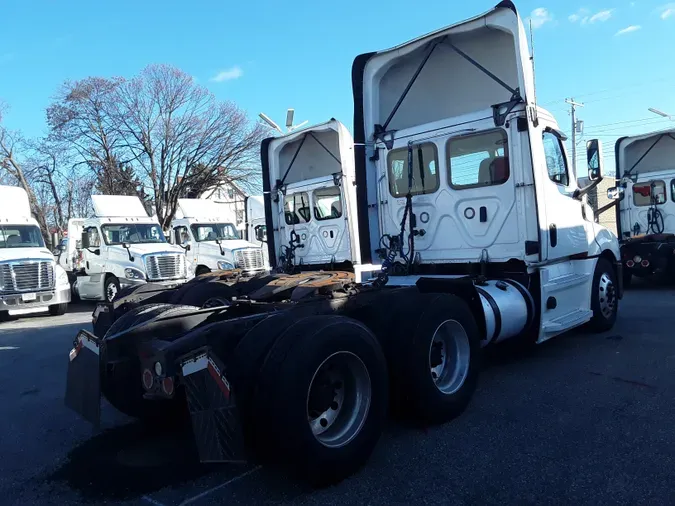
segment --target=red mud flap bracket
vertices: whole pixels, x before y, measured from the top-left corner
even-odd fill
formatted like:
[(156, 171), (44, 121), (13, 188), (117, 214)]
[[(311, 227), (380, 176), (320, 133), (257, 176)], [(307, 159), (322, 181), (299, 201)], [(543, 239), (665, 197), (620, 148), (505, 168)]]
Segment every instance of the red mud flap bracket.
[(100, 343), (97, 337), (82, 329), (76, 337), (73, 349), (70, 351), (65, 398), (65, 405), (76, 412), (86, 420), (98, 427), (100, 423), (100, 374), (99, 351)]
[(188, 405), (201, 462), (214, 462), (243, 463), (247, 461), (245, 452), (243, 435), (238, 411), (229, 383), (224, 374), (224, 368), (222, 363), (209, 348), (202, 348), (180, 359), (182, 378), (187, 397)]

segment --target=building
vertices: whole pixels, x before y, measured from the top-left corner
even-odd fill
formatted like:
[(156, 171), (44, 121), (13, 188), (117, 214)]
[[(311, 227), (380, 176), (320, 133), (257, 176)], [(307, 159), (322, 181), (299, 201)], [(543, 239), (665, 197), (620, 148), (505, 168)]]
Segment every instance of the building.
[(245, 221), (246, 219), (245, 210), (247, 194), (233, 182), (227, 182), (220, 185), (203, 193), (199, 198), (212, 200), (225, 208), (224, 216), (230, 216), (237, 229), (242, 233), (246, 225)]
[[(607, 197), (607, 190), (612, 187), (615, 187), (617, 183), (615, 173), (611, 173), (605, 175), (599, 184), (587, 194), (589, 205), (596, 211), (611, 202)], [(617, 233), (615, 210), (612, 208), (601, 214), (598, 218), (598, 223), (606, 227), (615, 234)], [(587, 178), (579, 178), (578, 184), (581, 189), (592, 182)]]

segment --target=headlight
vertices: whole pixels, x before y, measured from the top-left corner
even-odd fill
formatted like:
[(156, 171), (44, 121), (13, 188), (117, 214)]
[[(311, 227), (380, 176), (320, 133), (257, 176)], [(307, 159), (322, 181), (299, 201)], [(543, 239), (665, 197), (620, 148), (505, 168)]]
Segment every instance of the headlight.
[[(69, 283), (68, 278), (68, 274), (64, 268), (58, 265), (56, 267), (56, 285), (59, 286), (68, 285)], [(0, 290), (2, 289), (2, 285), (0, 285)]]
[(232, 263), (225, 261), (218, 261), (217, 264), (219, 270), (230, 270), (234, 269), (234, 265)]
[(141, 280), (145, 279), (145, 275), (140, 271), (136, 269), (130, 268), (125, 268), (125, 277), (128, 279), (137, 279)]

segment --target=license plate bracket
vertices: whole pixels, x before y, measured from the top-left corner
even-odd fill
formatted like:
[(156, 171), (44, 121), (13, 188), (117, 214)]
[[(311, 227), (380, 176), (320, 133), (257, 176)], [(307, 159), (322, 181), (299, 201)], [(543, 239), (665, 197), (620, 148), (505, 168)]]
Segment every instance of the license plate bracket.
[(37, 294), (35, 293), (25, 293), (21, 295), (21, 298), (23, 302), (28, 302), (35, 301), (37, 298)]

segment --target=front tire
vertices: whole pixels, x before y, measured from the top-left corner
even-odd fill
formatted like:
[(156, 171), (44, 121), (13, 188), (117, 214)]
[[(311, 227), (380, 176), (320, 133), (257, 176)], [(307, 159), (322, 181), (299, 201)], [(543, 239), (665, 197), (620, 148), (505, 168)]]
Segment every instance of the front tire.
[(118, 279), (114, 275), (109, 275), (106, 279), (104, 283), (103, 294), (103, 299), (108, 302), (113, 302), (120, 292), (120, 284)]
[(588, 325), (589, 329), (594, 332), (604, 332), (609, 330), (613, 327), (617, 317), (618, 307), (619, 301), (617, 295), (616, 275), (612, 265), (607, 259), (599, 258), (596, 266), (592, 285), (591, 300), (591, 308), (593, 315)]
[(49, 309), (49, 314), (52, 316), (59, 316), (65, 314), (67, 310), (68, 304), (69, 303), (62, 303), (60, 304), (50, 305), (48, 309)]
[[(299, 320), (281, 335), (268, 355), (261, 372), (259, 389), (255, 401), (259, 432), (265, 442), (267, 455), (272, 461), (287, 468), (292, 474), (314, 486), (325, 486), (336, 483), (351, 475), (363, 466), (370, 456), (383, 430), (388, 402), (388, 387), (386, 362), (379, 344), (373, 334), (361, 323), (343, 316), (313, 316)], [(274, 427), (269, 427), (268, 421), (274, 421)]]

